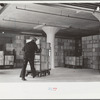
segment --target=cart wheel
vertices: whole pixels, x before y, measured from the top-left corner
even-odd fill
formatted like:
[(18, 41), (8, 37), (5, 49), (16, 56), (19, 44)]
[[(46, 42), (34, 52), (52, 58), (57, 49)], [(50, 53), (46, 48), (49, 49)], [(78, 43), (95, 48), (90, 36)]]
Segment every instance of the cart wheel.
[(44, 72), (40, 73), (43, 75), (41, 76), (44, 76)]
[(45, 72), (43, 72), (43, 76), (45, 76)]
[(42, 73), (40, 73), (39, 76), (40, 78), (42, 75)]
[(44, 74), (46, 77), (46, 72)]
[(39, 73), (37, 73), (37, 74), (39, 78)]
[(38, 73), (39, 78), (40, 77), (40, 73)]
[(48, 71), (48, 75), (50, 75), (50, 71)]

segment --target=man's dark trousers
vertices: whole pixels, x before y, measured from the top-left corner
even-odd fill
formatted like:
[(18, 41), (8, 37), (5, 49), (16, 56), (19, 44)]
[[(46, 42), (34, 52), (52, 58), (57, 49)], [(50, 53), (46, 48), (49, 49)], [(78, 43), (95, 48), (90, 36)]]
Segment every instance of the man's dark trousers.
[(22, 69), (20, 77), (21, 76), (23, 78), (25, 78), (26, 71), (27, 63), (29, 62), (31, 68), (32, 76), (35, 77), (36, 75), (36, 71), (34, 67), (34, 59), (35, 55), (31, 57), (26, 57), (25, 56), (24, 61)]

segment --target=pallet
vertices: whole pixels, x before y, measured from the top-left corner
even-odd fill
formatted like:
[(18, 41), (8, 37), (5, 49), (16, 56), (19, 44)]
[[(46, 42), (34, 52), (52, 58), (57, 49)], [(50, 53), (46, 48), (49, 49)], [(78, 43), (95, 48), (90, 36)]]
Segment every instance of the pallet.
[[(48, 70), (41, 71), (37, 71), (36, 74), (38, 77), (46, 76), (47, 74), (50, 75), (50, 70), (52, 69), (48, 69)], [(32, 76), (32, 74), (30, 70), (27, 70), (26, 75), (27, 77), (30, 73)]]
[(75, 68), (73, 69), (80, 68), (82, 69), (84, 67), (81, 65), (66, 65), (63, 67), (71, 68)]

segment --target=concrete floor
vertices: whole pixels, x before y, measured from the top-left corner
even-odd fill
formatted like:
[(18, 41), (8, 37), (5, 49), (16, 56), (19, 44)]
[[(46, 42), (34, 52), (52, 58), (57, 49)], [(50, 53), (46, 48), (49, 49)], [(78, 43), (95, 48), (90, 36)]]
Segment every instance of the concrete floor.
[(20, 77), (19, 77), (21, 69), (0, 69), (0, 83), (3, 82), (100, 82), (100, 74), (98, 70), (88, 69), (81, 69), (65, 68), (54, 68), (56, 69), (52, 69), (51, 72), (50, 70), (51, 74), (46, 76), (40, 77), (36, 76), (38, 77), (32, 78), (32, 77), (30, 74), (27, 78), (26, 76), (27, 81), (22, 81)]

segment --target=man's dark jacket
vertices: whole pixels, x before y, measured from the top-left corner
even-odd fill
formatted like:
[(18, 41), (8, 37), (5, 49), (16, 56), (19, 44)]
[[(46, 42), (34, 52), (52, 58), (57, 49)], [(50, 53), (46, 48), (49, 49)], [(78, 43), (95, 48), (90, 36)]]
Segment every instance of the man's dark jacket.
[(35, 42), (34, 41), (33, 39), (31, 42), (26, 43), (26, 44), (22, 50), (24, 51), (24, 57), (31, 58), (33, 58), (35, 53), (38, 49), (38, 48)]

